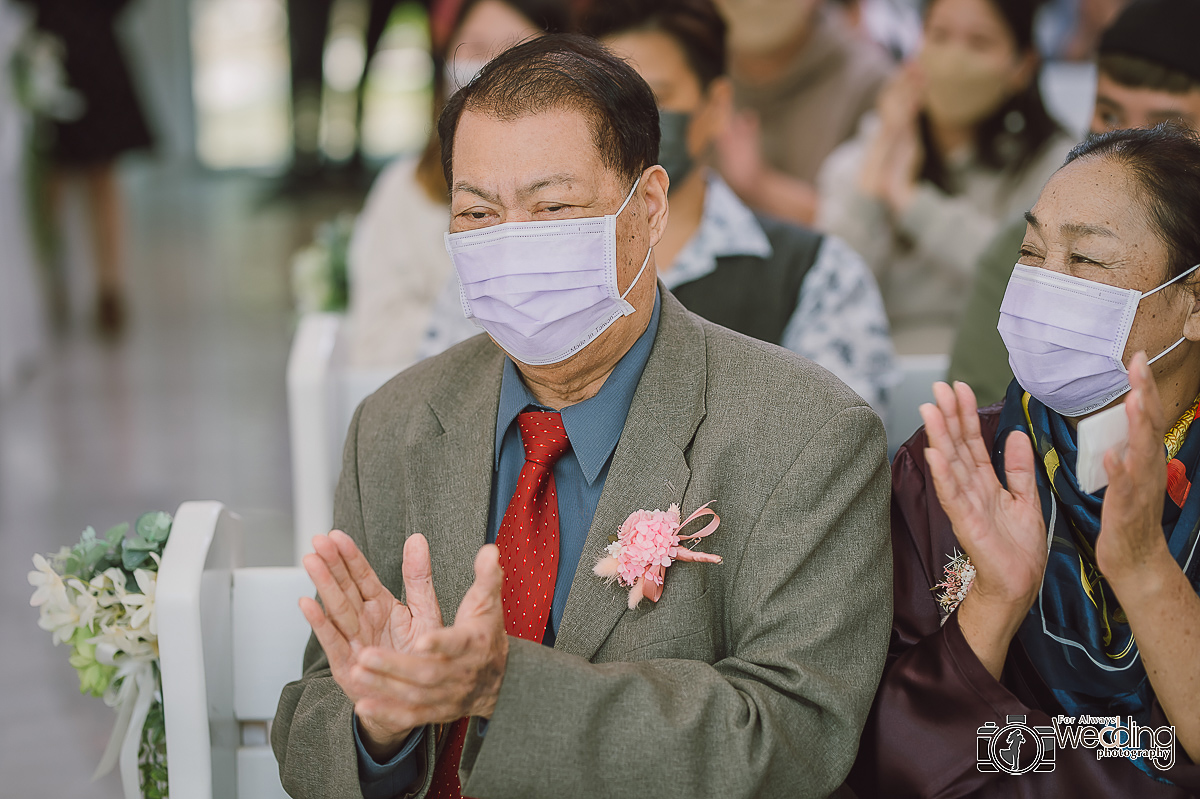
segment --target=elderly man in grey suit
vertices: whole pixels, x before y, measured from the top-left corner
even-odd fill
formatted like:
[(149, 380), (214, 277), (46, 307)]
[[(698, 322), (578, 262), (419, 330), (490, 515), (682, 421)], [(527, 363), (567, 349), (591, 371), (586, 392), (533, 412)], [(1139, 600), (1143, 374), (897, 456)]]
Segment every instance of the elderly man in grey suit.
[[(634, 70), (589, 39), (553, 35), (510, 49), (449, 101), (438, 125), (453, 209), (447, 243), (462, 283), (464, 308), (487, 332), (401, 374), (361, 404), (350, 427), (334, 510), (339, 531), (317, 538), (305, 563), (322, 599), (300, 602), (313, 630), (302, 679), (285, 687), (271, 735), (284, 786), (294, 797), (725, 797), (824, 796), (838, 789), (849, 769), (884, 661), (892, 612), (887, 470), (883, 426), (867, 404), (820, 368), (777, 347), (733, 333), (689, 313), (655, 280), (653, 249), (668, 222), (667, 175), (656, 163), (659, 132), (654, 95)], [(615, 536), (631, 513), (680, 506), (685, 517), (711, 501), (720, 525), (704, 538), (679, 541), (712, 516), (678, 532), (665, 513)]]

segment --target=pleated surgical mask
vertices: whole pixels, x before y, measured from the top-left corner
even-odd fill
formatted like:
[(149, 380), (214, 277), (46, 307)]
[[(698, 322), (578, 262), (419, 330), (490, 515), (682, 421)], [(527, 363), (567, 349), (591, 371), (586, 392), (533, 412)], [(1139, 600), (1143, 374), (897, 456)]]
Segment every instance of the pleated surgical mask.
[(623, 294), (617, 286), (616, 219), (632, 199), (639, 177), (615, 215), (574, 219), (504, 223), (481, 229), (445, 234), (446, 247), (458, 276), (464, 314), (478, 324), (514, 359), (533, 366), (560, 362), (579, 352), (620, 318), (636, 311), (626, 299), (649, 263), (649, 248), (640, 270)]
[[(1017, 264), (1011, 277), (1000, 310), (998, 329), (1009, 352), (1009, 363), (1019, 384), (1033, 397), (1060, 414), (1070, 417), (1082, 416), (1105, 406), (1131, 389), (1123, 356), (1132, 325), (1141, 301), (1200, 268), (1199, 264), (1148, 292), (1125, 289), (1040, 268)], [(1176, 342), (1149, 360), (1152, 364), (1184, 342), (1182, 335)]]

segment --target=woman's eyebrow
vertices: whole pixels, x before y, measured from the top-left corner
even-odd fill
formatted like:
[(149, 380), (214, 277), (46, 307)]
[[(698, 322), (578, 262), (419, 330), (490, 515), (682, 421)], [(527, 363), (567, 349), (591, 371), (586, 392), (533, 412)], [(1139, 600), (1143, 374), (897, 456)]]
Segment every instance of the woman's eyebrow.
[[(1059, 231), (1061, 235), (1076, 238), (1088, 236), (1099, 236), (1111, 238), (1118, 238), (1117, 234), (1108, 227), (1097, 225), (1091, 225), (1073, 222), (1064, 222), (1059, 225)], [(1042, 224), (1032, 212), (1026, 212), (1024, 217), (1028, 224), (1037, 229), (1041, 230)]]

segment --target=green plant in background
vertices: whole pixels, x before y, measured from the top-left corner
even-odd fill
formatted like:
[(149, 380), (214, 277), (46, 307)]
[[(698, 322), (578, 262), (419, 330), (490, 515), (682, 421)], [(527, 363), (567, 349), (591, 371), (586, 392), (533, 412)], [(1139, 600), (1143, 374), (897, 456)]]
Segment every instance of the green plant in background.
[(347, 258), (356, 217), (349, 213), (344, 213), (317, 226), (314, 241), (295, 254), (292, 261), (292, 285), (298, 311), (302, 313), (345, 311), (348, 302), (349, 284)]
[(81, 693), (100, 697), (118, 712), (118, 721), (95, 775), (107, 773), (116, 763), (121, 746), (127, 736), (135, 736), (138, 743), (136, 768), (143, 797), (167, 797), (165, 733), (160, 678), (156, 607), (157, 576), (162, 553), (170, 534), (172, 518), (164, 512), (150, 512), (138, 518), (131, 533), (128, 523), (112, 527), (101, 537), (89, 526), (74, 547), (64, 547), (51, 556), (35, 555), (28, 581), (36, 588), (29, 604), (39, 608), (39, 627), (52, 633), (54, 644), (67, 643), (72, 647), (69, 662), (78, 672)]

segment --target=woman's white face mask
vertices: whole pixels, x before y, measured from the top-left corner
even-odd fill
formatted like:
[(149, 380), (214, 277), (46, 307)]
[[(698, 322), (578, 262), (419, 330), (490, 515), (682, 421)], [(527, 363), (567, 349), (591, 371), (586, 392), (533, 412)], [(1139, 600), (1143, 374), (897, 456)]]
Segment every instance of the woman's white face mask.
[[(1033, 397), (1063, 416), (1076, 417), (1098, 410), (1129, 391), (1128, 373), (1123, 358), (1131, 328), (1141, 301), (1200, 268), (1200, 263), (1147, 293), (1126, 289), (1017, 263), (1011, 277), (1000, 310), (999, 331), (1008, 350), (1010, 366), (1019, 384)], [(1152, 364), (1186, 340), (1182, 337), (1149, 360)]]

